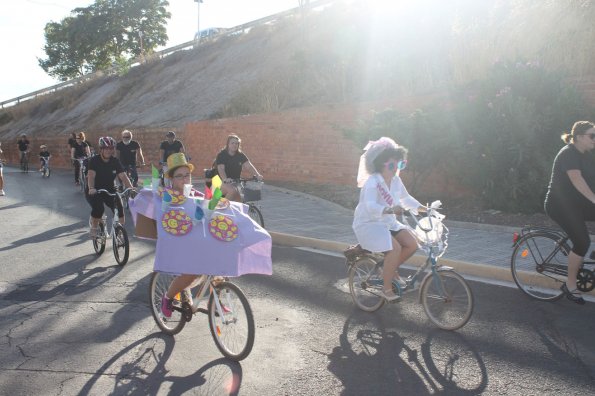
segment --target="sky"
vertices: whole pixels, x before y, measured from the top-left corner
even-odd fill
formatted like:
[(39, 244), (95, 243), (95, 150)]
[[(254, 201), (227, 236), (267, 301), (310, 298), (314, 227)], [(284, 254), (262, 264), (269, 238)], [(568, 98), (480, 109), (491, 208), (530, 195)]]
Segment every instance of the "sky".
[[(49, 21), (59, 22), (69, 15), (70, 11), (78, 7), (85, 7), (93, 4), (94, 0), (12, 0), (3, 2), (2, 6), (3, 10), (0, 16), (0, 50), (2, 54), (0, 65), (0, 101), (5, 101), (58, 83), (60, 82), (49, 76), (39, 67), (37, 58), (46, 58), (43, 48), (44, 44), (44, 27)], [(204, 0), (200, 7), (200, 30), (211, 27), (232, 27), (298, 6), (299, 0)], [(193, 0), (169, 0), (169, 10), (172, 16), (168, 21), (167, 32), (170, 39), (166, 47), (171, 47), (192, 40), (197, 29), (198, 10), (197, 3)]]

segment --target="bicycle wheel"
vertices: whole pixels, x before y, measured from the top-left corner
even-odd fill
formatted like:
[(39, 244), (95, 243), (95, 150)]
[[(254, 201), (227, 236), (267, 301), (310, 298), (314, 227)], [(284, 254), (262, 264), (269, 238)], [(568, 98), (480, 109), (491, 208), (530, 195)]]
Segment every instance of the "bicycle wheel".
[(100, 255), (104, 252), (106, 243), (105, 228), (105, 224), (101, 222), (100, 222), (98, 226), (98, 232), (96, 237), (92, 239), (93, 244), (95, 252), (99, 255)]
[[(177, 276), (158, 272), (153, 272), (150, 282), (149, 293), (151, 312), (156, 323), (161, 330), (163, 332), (169, 335), (174, 335), (179, 333), (184, 327), (186, 323), (181, 312), (177, 310), (173, 310), (171, 318), (166, 318), (161, 311), (162, 298), (167, 291), (171, 283)], [(173, 305), (179, 304), (180, 302), (176, 300)]]
[(112, 238), (113, 246), (113, 250), (114, 256), (117, 262), (120, 266), (124, 266), (127, 262), (129, 257), (129, 240), (125, 229), (120, 223), (114, 227), (114, 233)]
[(437, 326), (442, 329), (449, 330), (455, 330), (460, 328), (466, 324), (470, 318), (472, 313), (474, 304), (472, 291), (462, 276), (455, 272), (443, 270), (444, 271), (437, 271), (437, 277), (431, 273), (426, 276), (422, 282), (420, 290), (422, 304), (428, 318)]
[[(248, 301), (244, 294), (239, 287), (232, 283), (228, 282), (221, 282), (214, 289), (214, 293), (211, 293), (208, 303), (209, 327), (214, 340), (217, 347), (224, 356), (235, 361), (239, 361), (245, 359), (250, 353), (254, 344), (255, 332), (255, 325), (252, 311)], [(215, 301), (215, 292), (218, 297), (223, 313), (222, 317), (218, 312)]]
[(382, 269), (375, 261), (368, 257), (365, 257), (352, 264), (349, 270), (349, 288), (352, 299), (356, 306), (361, 309), (368, 312), (373, 312), (381, 308), (385, 301), (383, 297), (380, 295), (383, 285)]
[[(520, 290), (527, 295), (540, 301), (554, 301), (562, 297), (563, 293), (560, 289), (561, 284), (566, 280), (568, 255), (570, 250), (567, 245), (557, 243), (560, 237), (554, 234), (542, 232), (535, 232), (526, 235), (518, 242), (513, 251), (511, 259), (511, 270), (513, 279)], [(547, 267), (542, 265), (546, 263)]]
[(249, 208), (248, 213), (251, 218), (262, 227), (264, 228), (264, 220), (262, 214), (258, 208), (253, 204), (249, 204)]

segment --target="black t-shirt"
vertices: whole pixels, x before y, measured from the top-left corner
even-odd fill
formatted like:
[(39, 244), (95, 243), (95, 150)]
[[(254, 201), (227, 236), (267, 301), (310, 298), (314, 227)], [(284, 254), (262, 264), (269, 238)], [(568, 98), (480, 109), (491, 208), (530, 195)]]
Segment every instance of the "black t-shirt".
[(137, 150), (141, 148), (137, 141), (132, 141), (127, 145), (122, 141), (117, 143), (116, 148), (119, 152), (120, 163), (121, 162), (123, 166), (132, 165), (136, 165), (136, 156)]
[(164, 150), (164, 155), (162, 159), (162, 161), (166, 162), (169, 155), (180, 152), (183, 146), (181, 142), (178, 140), (174, 140), (174, 142), (170, 144), (169, 141), (166, 140), (161, 143), (160, 148), (160, 149)]
[(30, 144), (30, 141), (27, 139), (19, 139), (17, 142), (19, 150), (20, 151), (27, 151)]
[(50, 155), (49, 151), (45, 150), (47, 151), (41, 151), (39, 154), (40, 157), (50, 157)]
[(85, 148), (90, 146), (86, 141), (82, 141), (80, 144), (75, 142), (75, 143), (73, 147), (75, 149), (74, 156), (76, 158), (82, 158), (87, 156), (86, 150)]
[(225, 173), (228, 178), (235, 179), (239, 179), (241, 175), (242, 169), (243, 164), (248, 161), (247, 157), (244, 153), (240, 152), (236, 152), (232, 157), (225, 148), (218, 153), (216, 160), (216, 165), (225, 165)]
[(561, 149), (554, 160), (551, 178), (548, 190), (548, 197), (553, 198), (559, 202), (570, 205), (581, 204), (579, 205), (589, 204), (589, 202), (574, 186), (568, 176), (567, 171), (572, 170), (580, 170), (583, 177), (593, 192), (595, 189), (595, 161), (592, 153), (581, 153), (573, 144), (569, 144)]
[(118, 159), (112, 156), (107, 162), (103, 161), (100, 154), (99, 154), (89, 158), (88, 169), (95, 171), (95, 181), (94, 185), (95, 189), (105, 189), (113, 193), (115, 191), (114, 180), (118, 174), (124, 172), (122, 165)]

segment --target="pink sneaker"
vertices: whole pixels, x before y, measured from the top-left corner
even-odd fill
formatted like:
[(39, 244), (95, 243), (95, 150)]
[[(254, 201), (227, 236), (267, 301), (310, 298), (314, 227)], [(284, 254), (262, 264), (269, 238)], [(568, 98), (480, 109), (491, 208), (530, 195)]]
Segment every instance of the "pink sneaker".
[(171, 300), (164, 294), (163, 298), (162, 296), (161, 310), (163, 314), (166, 318), (170, 318), (172, 316), (173, 308), (173, 304)]

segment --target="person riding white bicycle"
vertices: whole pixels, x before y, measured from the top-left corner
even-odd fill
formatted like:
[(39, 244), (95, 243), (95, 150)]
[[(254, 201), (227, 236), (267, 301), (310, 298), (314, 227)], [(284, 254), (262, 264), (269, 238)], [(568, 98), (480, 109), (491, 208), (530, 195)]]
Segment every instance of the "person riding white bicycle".
[(122, 141), (118, 142), (116, 146), (116, 156), (120, 161), (125, 170), (130, 172), (130, 177), (133, 185), (136, 187), (138, 182), (137, 163), (138, 158), (141, 162), (141, 166), (146, 165), (140, 144), (136, 140), (132, 140), (132, 132), (128, 130), (124, 130), (121, 135), (122, 137)]
[(96, 190), (104, 189), (114, 194), (116, 190), (114, 183), (116, 175), (125, 186), (124, 187), (133, 189), (132, 184), (118, 159), (114, 157), (114, 151), (116, 146), (116, 142), (113, 138), (108, 136), (99, 138), (98, 146), (99, 148), (99, 154), (95, 155), (89, 160), (88, 169), (88, 190), (85, 192), (86, 198), (92, 209), (90, 217), (90, 235), (93, 239), (97, 234), (98, 226), (104, 212), (104, 204), (114, 211), (114, 205), (118, 205), (118, 210), (121, 217), (118, 219), (123, 226), (125, 222), (125, 216), (121, 200), (104, 194), (98, 194)]
[(27, 138), (27, 134), (22, 134), (20, 138), (17, 142), (17, 147), (18, 149), (20, 154), (19, 158), (21, 165), (22, 163), (25, 158), (28, 162), (29, 157), (30, 147), (30, 142)]
[(39, 154), (40, 163), (40, 167), (39, 171), (41, 172), (44, 170), (44, 166), (47, 160), (48, 164), (49, 167), (49, 160), (51, 156), (51, 155), (47, 148), (47, 145), (44, 144), (40, 146), (40, 150), (41, 150)]
[(80, 170), (81, 166), (80, 161), (91, 156), (90, 147), (86, 141), (86, 137), (85, 133), (81, 131), (77, 133), (74, 145), (71, 148), (71, 160), (73, 161), (74, 169), (74, 174), (75, 184), (78, 185), (80, 184)]
[(405, 210), (409, 210), (415, 213), (427, 210), (418, 201), (409, 194), (399, 176), (400, 170), (405, 168), (407, 150), (388, 137), (383, 137), (376, 141), (370, 141), (364, 149), (364, 153), (360, 159), (357, 181), (361, 190), (358, 204), (354, 214), (353, 229), (361, 248), (378, 253), (383, 252), (385, 257), (383, 271), (383, 288), (382, 295), (388, 301), (394, 301), (400, 298), (393, 291), (392, 284), (393, 280), (403, 286), (407, 283), (399, 277), (398, 267), (414, 254), (418, 247), (417, 240), (404, 224), (400, 223), (395, 216)]

